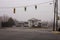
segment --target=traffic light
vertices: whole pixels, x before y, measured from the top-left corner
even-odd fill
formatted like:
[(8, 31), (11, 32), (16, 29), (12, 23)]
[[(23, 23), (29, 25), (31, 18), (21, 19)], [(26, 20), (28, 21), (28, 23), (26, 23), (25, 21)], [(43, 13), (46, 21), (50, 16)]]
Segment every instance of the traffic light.
[(37, 5), (35, 5), (35, 9), (37, 9)]
[(16, 10), (14, 7), (13, 12), (15, 15)]
[(28, 7), (24, 7), (25, 12), (27, 8)]

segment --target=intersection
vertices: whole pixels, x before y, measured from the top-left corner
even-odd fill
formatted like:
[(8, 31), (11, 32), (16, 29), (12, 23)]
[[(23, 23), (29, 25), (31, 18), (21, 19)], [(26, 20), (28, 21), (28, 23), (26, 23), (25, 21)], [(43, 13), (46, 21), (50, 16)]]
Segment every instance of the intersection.
[(36, 29), (32, 28), (34, 29), (22, 28), (7, 28), (3, 29), (0, 29), (0, 40), (60, 40), (60, 33), (51, 32), (53, 31), (50, 29), (45, 29), (41, 28), (43, 29), (39, 28), (34, 28)]

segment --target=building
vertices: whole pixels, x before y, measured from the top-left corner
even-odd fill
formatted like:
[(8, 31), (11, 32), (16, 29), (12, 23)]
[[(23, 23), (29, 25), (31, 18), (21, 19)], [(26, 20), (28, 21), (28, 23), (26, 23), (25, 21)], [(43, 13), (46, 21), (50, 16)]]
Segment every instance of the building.
[(24, 22), (18, 22), (17, 24), (16, 22), (16, 27), (24, 27)]
[(44, 21), (43, 21), (41, 25), (43, 28), (48, 28), (48, 22)]
[(16, 27), (28, 27), (28, 22), (22, 21), (21, 21), (17, 23), (16, 21)]
[(31, 19), (29, 19), (28, 22), (29, 27), (41, 27), (41, 20), (40, 20), (33, 18)]
[(24, 27), (28, 27), (28, 22), (24, 22)]

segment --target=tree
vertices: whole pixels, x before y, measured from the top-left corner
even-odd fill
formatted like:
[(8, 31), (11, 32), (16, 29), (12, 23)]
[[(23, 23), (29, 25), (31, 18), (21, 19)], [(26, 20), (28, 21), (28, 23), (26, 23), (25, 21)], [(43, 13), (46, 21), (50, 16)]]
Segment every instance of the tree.
[(15, 23), (13, 19), (11, 18), (9, 18), (8, 23), (8, 24), (10, 27), (14, 25)]

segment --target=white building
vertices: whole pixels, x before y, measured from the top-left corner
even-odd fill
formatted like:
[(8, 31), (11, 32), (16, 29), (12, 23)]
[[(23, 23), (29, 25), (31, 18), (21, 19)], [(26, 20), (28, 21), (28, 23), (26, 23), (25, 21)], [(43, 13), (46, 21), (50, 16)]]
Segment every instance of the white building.
[(41, 20), (40, 20), (33, 18), (31, 19), (29, 19), (28, 22), (29, 27), (38, 27), (38, 24), (41, 23)]

